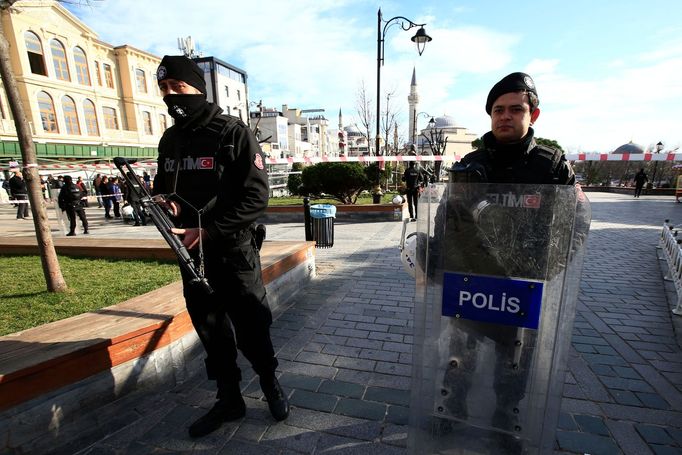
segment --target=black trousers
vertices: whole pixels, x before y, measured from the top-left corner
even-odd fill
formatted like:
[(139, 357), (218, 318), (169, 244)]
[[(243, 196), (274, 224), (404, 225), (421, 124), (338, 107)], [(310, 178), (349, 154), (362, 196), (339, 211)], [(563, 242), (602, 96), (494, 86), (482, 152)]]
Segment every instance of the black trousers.
[(409, 189), (406, 191), (406, 195), (410, 217), (411, 218), (417, 218), (418, 214), (417, 208), (418, 206), (419, 191), (418, 187), (413, 189)]
[(16, 194), (14, 196), (17, 201), (26, 201), (17, 203), (17, 216), (16, 214), (17, 219), (24, 218), (28, 217), (29, 212), (28, 195), (26, 194)]
[(69, 220), (69, 233), (75, 233), (76, 225), (76, 217), (77, 215), (82, 224), (84, 231), (88, 231), (88, 222), (84, 211), (82, 207), (67, 206), (65, 210), (64, 210)]
[(241, 380), (241, 372), (237, 364), (237, 348), (246, 357), (257, 374), (265, 377), (273, 375), (278, 364), (275, 357), (269, 330), (272, 318), (262, 278), (260, 256), (250, 231), (246, 230), (231, 244), (204, 244), (205, 258), (205, 274), (215, 293), (208, 295), (198, 286), (191, 284), (186, 273), (182, 271), (186, 305), (196, 331), (207, 353), (205, 361), (208, 378), (218, 381), (219, 397), (221, 389)]

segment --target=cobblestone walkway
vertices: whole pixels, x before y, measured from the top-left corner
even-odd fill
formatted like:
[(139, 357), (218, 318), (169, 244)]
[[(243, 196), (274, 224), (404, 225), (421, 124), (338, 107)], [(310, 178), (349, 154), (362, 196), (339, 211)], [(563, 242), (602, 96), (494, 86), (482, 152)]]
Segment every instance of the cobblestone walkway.
[[(114, 434), (83, 449), (82, 454), (187, 453), (260, 454), (404, 454), (406, 441), (412, 337), (411, 316), (414, 285), (400, 265), (397, 247), (401, 227), (399, 223), (337, 224), (334, 248), (317, 251), (318, 278), (277, 314), (272, 330), (280, 363), (281, 381), (294, 407), (287, 421), (276, 424), (269, 414), (251, 370), (245, 365), (242, 386), (248, 403), (247, 417), (197, 441), (187, 437), (187, 425), (213, 405), (214, 385), (206, 380), (199, 364), (197, 377), (167, 393), (132, 395), (114, 404), (118, 420), (110, 425)], [(633, 197), (615, 194), (589, 193), (593, 214), (563, 401), (555, 454), (682, 454), (682, 351), (672, 327), (682, 325), (682, 317), (673, 321), (655, 248), (664, 218), (682, 224), (682, 204), (674, 204), (672, 197)], [(268, 239), (301, 239), (302, 227), (284, 224), (268, 226)]]

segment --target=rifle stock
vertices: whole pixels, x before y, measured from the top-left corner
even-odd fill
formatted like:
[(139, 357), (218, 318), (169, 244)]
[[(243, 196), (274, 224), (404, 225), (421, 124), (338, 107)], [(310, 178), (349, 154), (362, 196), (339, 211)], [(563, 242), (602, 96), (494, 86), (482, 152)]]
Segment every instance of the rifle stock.
[(214, 292), (207, 280), (199, 270), (190, 254), (177, 235), (172, 233), (170, 230), (175, 227), (172, 221), (164, 209), (155, 202), (152, 196), (131, 166), (137, 160), (131, 160), (121, 157), (116, 157), (113, 162), (125, 178), (125, 183), (132, 195), (136, 198), (140, 205), (144, 208), (161, 235), (176, 255), (181, 268), (190, 275), (190, 283), (201, 286), (209, 295)]

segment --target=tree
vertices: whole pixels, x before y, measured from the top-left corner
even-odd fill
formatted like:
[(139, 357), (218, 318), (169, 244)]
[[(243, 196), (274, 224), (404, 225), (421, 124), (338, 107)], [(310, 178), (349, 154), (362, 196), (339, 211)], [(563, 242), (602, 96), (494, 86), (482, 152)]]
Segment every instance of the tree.
[[(422, 135), (426, 140), (434, 156), (441, 156), (444, 154), (447, 144), (448, 137), (444, 136), (444, 132), (442, 128), (431, 128), (430, 127), (428, 137), (426, 133), (422, 132)], [(436, 182), (440, 181), (440, 173), (442, 165), (442, 161), (434, 161), (434, 178)]]
[[(301, 174), (289, 174), (287, 180), (287, 188), (289, 192), (293, 195), (301, 195), (302, 191), (302, 181)], [(303, 170), (303, 163), (293, 163), (291, 171), (294, 172), (299, 172)]]
[(562, 152), (564, 152), (563, 148), (562, 148), (556, 140), (546, 139), (547, 138), (536, 137), (535, 139), (537, 144), (540, 145), (544, 145), (549, 147), (554, 148)]
[(384, 104), (384, 111), (382, 112), (381, 127), (381, 133), (385, 140), (384, 153), (377, 152), (377, 155), (389, 155), (389, 145), (390, 139), (394, 130), (398, 125), (397, 122), (397, 118), (399, 114), (399, 110), (394, 110), (390, 102), (395, 93), (394, 90), (390, 92), (386, 93), (386, 101)]
[[(67, 290), (67, 285), (62, 275), (51, 234), (45, 203), (42, 194), (37, 164), (37, 158), (30, 129), (20, 97), (15, 78), (9, 59), (9, 45), (0, 18), (0, 75), (8, 98), (8, 102), (13, 115), (19, 144), (22, 156), (22, 172), (27, 185), (32, 215), (36, 232), (36, 237), (41, 259), (47, 290), (51, 292), (62, 292)], [(11, 7), (17, 0), (1, 0), (0, 5), (0, 14), (8, 14)]]
[(368, 95), (364, 80), (361, 83), (356, 96), (356, 110), (361, 127), (361, 133), (366, 137), (368, 146), (368, 152), (371, 148), (372, 141), (371, 138), (371, 132), (374, 121), (374, 111), (373, 104), (370, 97)]

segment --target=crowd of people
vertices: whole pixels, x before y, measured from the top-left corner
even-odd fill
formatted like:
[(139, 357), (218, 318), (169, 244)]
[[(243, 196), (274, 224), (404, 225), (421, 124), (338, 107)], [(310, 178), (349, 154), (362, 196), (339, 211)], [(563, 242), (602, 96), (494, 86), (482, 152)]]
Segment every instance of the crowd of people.
[[(83, 228), (83, 233), (88, 234), (88, 223), (86, 214), (84, 209), (90, 207), (90, 201), (97, 202), (97, 208), (103, 208), (105, 221), (120, 218), (126, 222), (132, 221), (134, 226), (147, 225), (147, 217), (144, 210), (129, 192), (121, 176), (96, 174), (91, 182), (86, 182), (82, 176), (60, 175), (51, 175), (41, 176), (41, 189), (46, 201), (51, 202), (56, 202), (58, 207), (67, 217), (69, 221), (69, 229), (68, 236), (75, 236), (76, 218), (80, 218)], [(2, 188), (8, 199), (17, 209), (17, 220), (29, 219), (29, 210), (28, 189), (21, 170), (13, 170), (11, 178), (3, 181)], [(150, 192), (153, 184), (150, 176), (145, 170), (140, 178)]]

